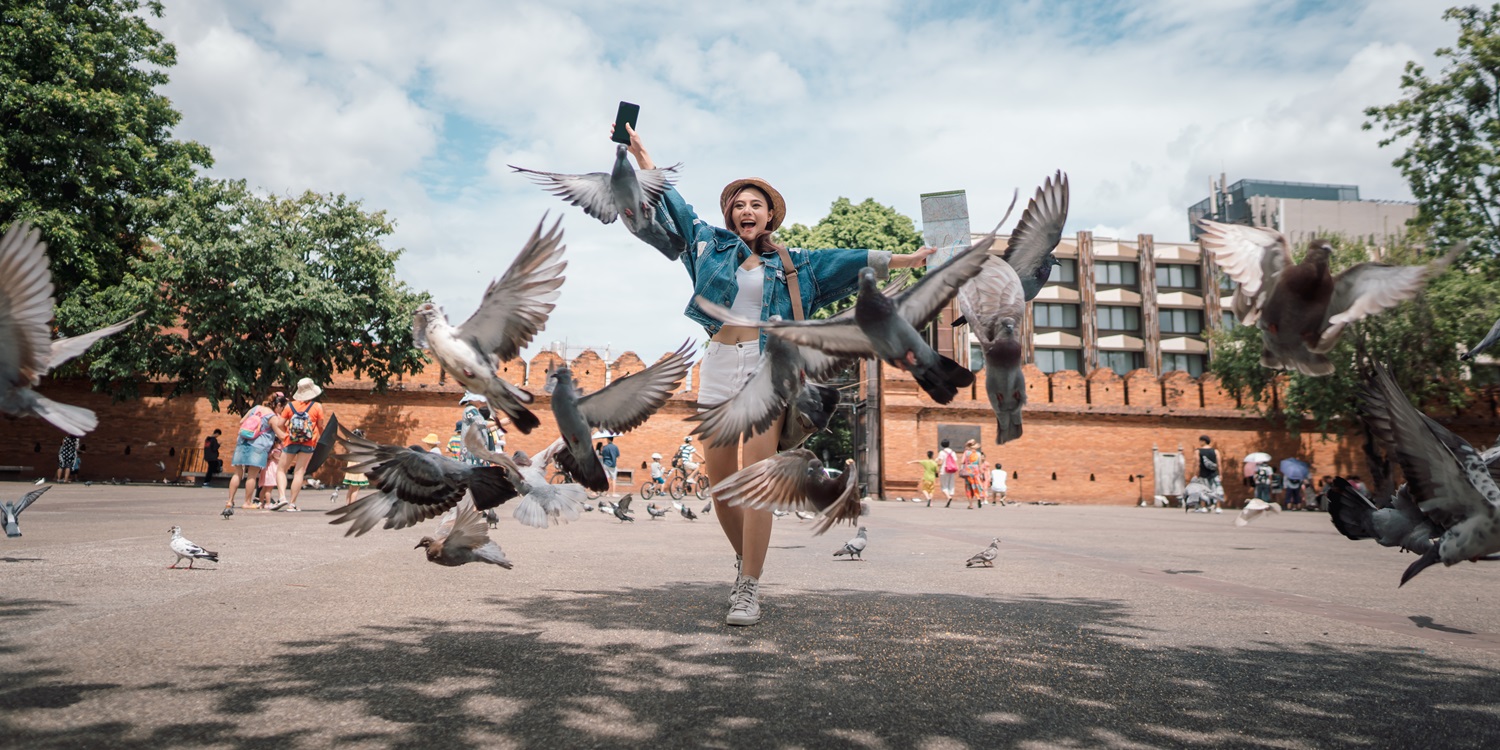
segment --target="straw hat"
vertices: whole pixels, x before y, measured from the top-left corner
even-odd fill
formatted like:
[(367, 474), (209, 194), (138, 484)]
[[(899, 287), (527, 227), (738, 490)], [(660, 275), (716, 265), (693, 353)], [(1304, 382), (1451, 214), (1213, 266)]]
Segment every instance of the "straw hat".
[(732, 182), (724, 188), (721, 194), (721, 207), (725, 220), (725, 226), (733, 230), (730, 214), (730, 204), (735, 195), (743, 188), (753, 186), (764, 192), (770, 202), (771, 216), (768, 231), (775, 231), (782, 223), (786, 215), (786, 206), (785, 201), (781, 194), (763, 180), (758, 178), (742, 178)]
[(430, 446), (439, 446), (440, 441), (436, 433), (430, 433), (425, 437), (423, 438), (421, 442)]
[(323, 391), (311, 378), (303, 378), (298, 381), (296, 389), (293, 395), (294, 400), (306, 402), (316, 399)]

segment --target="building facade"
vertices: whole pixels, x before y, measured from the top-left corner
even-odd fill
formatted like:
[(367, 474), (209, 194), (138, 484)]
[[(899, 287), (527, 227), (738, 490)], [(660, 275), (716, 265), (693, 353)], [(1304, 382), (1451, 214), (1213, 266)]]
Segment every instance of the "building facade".
[(1337, 234), (1351, 240), (1361, 240), (1376, 246), (1390, 245), (1406, 234), (1408, 224), (1417, 214), (1417, 204), (1409, 202), (1361, 200), (1358, 186), (1245, 179), (1226, 186), (1226, 178), (1222, 175), (1216, 180), (1210, 180), (1210, 195), (1188, 209), (1189, 239), (1196, 240), (1199, 233), (1198, 220), (1205, 218), (1224, 223), (1245, 225), (1279, 230), (1296, 246), (1317, 237)]

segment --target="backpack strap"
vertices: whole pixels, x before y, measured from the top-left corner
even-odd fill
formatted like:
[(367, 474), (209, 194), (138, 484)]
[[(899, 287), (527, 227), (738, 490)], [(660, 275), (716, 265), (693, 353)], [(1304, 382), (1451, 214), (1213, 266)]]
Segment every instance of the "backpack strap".
[(792, 302), (792, 311), (795, 320), (800, 321), (804, 320), (804, 314), (798, 279), (798, 273), (788, 251), (785, 246), (778, 246), (778, 252), (782, 265), (782, 270), (787, 282)]

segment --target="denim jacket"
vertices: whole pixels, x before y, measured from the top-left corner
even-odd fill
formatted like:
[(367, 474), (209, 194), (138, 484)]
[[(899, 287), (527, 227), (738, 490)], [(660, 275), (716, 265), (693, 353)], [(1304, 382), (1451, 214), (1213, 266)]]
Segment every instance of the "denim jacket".
[[(675, 188), (669, 188), (657, 205), (657, 217), (681, 252), (680, 258), (694, 284), (694, 293), (727, 308), (732, 306), (738, 290), (734, 272), (753, 252), (735, 232), (703, 222)], [(813, 251), (789, 247), (789, 255), (796, 268), (804, 315), (810, 317), (814, 312), (857, 292), (859, 271), (866, 266), (873, 267), (881, 281), (888, 277), (891, 253), (887, 251), (856, 249), (829, 249)], [(760, 320), (767, 320), (773, 313), (788, 321), (793, 319), (790, 294), (779, 253), (762, 257), (765, 278)], [(688, 318), (702, 325), (711, 337), (724, 325), (705, 313), (691, 299), (684, 313)], [(763, 349), (765, 334), (762, 330), (761, 343)]]

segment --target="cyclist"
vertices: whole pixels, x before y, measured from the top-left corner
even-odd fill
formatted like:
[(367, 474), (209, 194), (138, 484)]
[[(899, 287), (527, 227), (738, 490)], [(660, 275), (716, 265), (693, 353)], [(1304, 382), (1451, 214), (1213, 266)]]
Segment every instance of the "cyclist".
[(678, 471), (684, 478), (687, 484), (691, 489), (693, 478), (699, 467), (698, 461), (704, 458), (696, 450), (692, 443), (692, 435), (687, 435), (678, 450), (676, 459), (674, 463)]

